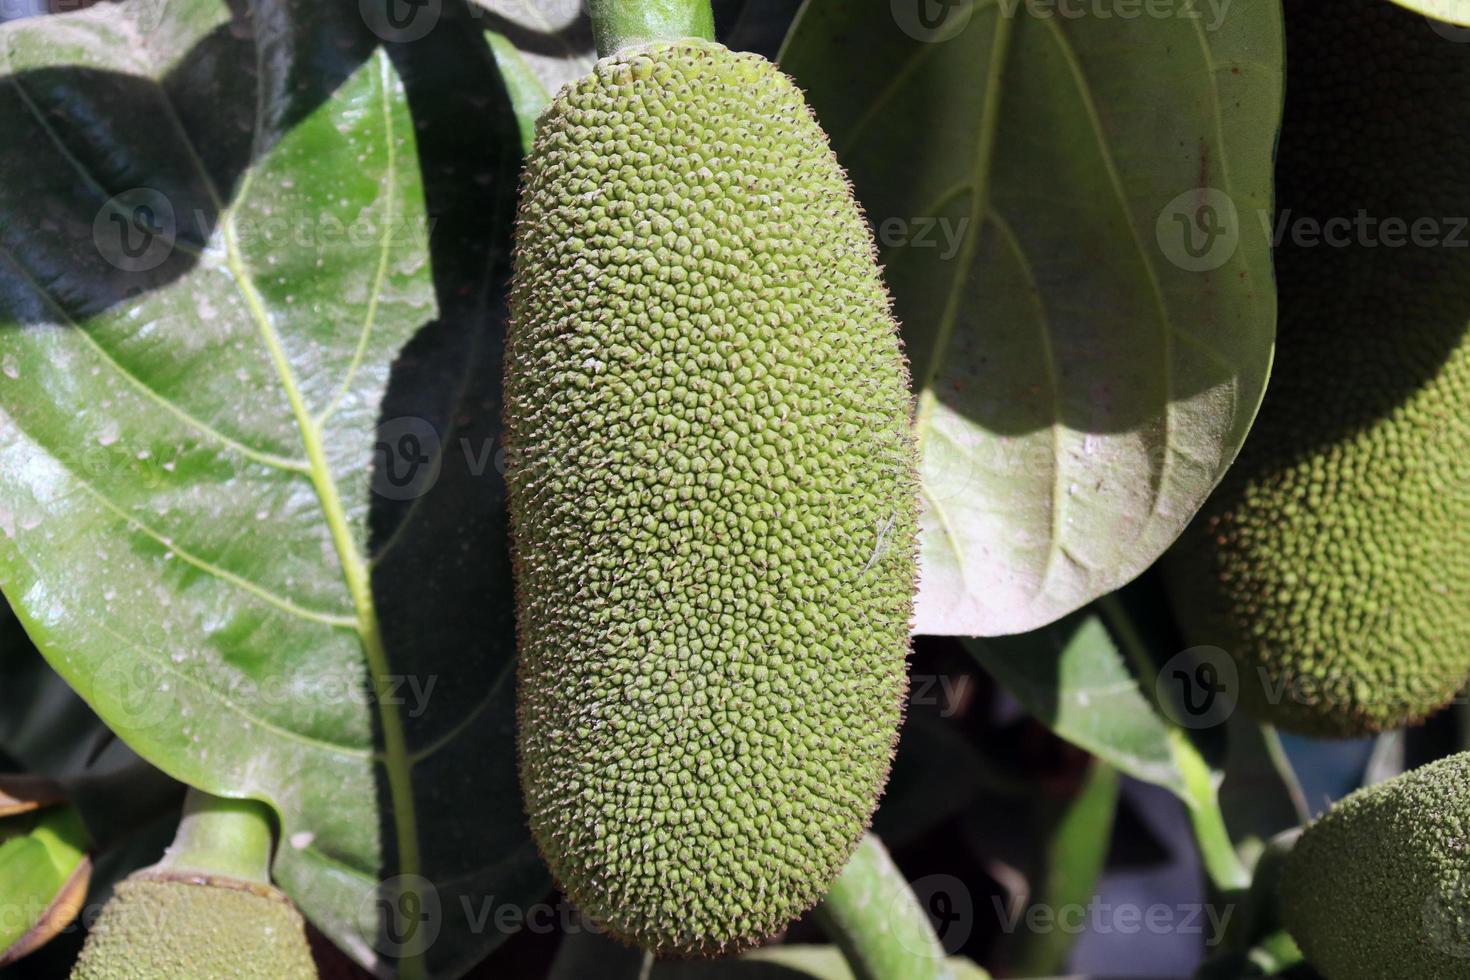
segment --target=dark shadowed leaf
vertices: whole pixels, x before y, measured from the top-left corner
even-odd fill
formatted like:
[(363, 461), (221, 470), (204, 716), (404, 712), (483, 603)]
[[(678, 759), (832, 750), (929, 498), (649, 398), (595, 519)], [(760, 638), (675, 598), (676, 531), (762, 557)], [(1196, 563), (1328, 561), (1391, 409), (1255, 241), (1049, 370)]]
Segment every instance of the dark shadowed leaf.
[(1282, 103), (1282, 17), (1278, 0), (1241, 0), (1223, 5), (1162, 5), (1168, 16), (1100, 17), (1033, 0), (892, 1), (807, 0), (781, 55), (782, 64), (806, 90), (873, 223), (915, 376), (925, 495), (917, 632), (962, 635), (1014, 634), (1044, 625), (1127, 582), (1153, 563), (1190, 520), (1237, 453), (1264, 393), (1277, 313), (1269, 245), (1260, 216), (1270, 214), (1272, 154)]
[(30, 636), (62, 677), (143, 757), (175, 777), (217, 794), (258, 797), (279, 810), (283, 833), (274, 873), (306, 914), (354, 957), (381, 973), (456, 975), (504, 937), (472, 913), (487, 903), (525, 905), (548, 884), (524, 827), (514, 770), (512, 609), (503, 486), (496, 463), (503, 280), (519, 148), (515, 123), (479, 24), (448, 8), (421, 39), (384, 47), (368, 5), (276, 0), (112, 4), (0, 26), (0, 417), (0, 582)]

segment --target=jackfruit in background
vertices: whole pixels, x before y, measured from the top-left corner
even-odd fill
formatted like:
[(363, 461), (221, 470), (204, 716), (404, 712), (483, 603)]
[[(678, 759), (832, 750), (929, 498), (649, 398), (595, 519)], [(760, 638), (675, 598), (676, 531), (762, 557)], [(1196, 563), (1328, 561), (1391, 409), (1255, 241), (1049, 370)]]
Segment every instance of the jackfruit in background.
[(521, 776), (532, 830), (555, 877), (579, 907), (624, 940), (661, 953), (724, 953), (769, 936), (816, 902), (853, 852), (885, 782), (901, 716), (916, 570), (917, 470), (907, 369), (866, 224), (826, 139), (794, 84), (762, 58), (694, 40), (623, 50), (562, 91), (542, 119), (525, 171), (506, 362), (506, 429), (518, 596)]
[(1277, 268), (1281, 315), (1275, 368), (1260, 415), (1234, 468), (1167, 559), (1167, 580), (1189, 641), (1223, 647), (1239, 660), (1241, 701), (1256, 716), (1300, 733), (1341, 736), (1378, 731), (1422, 719), (1449, 701), (1470, 675), (1470, 233), (1470, 183), (1465, 176), (1470, 144), (1470, 47), (1425, 18), (1381, 0), (1287, 0), (1288, 96), (1278, 158)]
[(1313, 967), (1329, 980), (1381, 980), (1400, 977), (1418, 980), (1470, 980), (1470, 752), (1436, 762), (1347, 797), (1306, 830), (1288, 858), (1281, 888), (1281, 902), (1287, 927)]
[(304, 931), (304, 920), (284, 895), (269, 885), (151, 870), (137, 873), (120, 885), (93, 927), (72, 975), (72, 980), (315, 980), (317, 974)]

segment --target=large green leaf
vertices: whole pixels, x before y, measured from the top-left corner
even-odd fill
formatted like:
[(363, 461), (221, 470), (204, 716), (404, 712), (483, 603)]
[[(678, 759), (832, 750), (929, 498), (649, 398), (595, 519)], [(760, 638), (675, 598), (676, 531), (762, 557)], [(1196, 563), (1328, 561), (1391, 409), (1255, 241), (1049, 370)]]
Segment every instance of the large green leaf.
[(379, 44), (358, 6), (287, 0), (173, 0), (166, 4), (111, 4), (0, 27), (0, 371), (0, 583), (37, 647), (101, 717), (151, 763), (214, 794), (259, 797), (280, 811), (283, 834), (274, 873), (315, 924), (377, 973), (455, 975), (504, 937), (473, 913), (487, 902), (526, 904), (548, 884), (525, 830), (516, 784), (512, 733), (513, 613), (502, 480), (495, 464), (502, 318), (492, 305), (503, 273), (519, 148), (515, 125), (479, 26), (448, 7), (428, 36), (390, 49)]
[(1279, 0), (1242, 0), (1205, 11), (1203, 4), (1136, 5), (1139, 16), (1102, 16), (1037, 0), (866, 3), (808, 0), (782, 53), (782, 64), (806, 89), (875, 227), (916, 380), (925, 503), (917, 632), (965, 635), (1015, 634), (1046, 624), (1135, 577), (1158, 557), (1189, 521), (1236, 455), (1262, 398), (1272, 350), (1276, 309), (1269, 244), (1258, 215), (1269, 212), (1273, 147), (1282, 103), (1282, 19)]

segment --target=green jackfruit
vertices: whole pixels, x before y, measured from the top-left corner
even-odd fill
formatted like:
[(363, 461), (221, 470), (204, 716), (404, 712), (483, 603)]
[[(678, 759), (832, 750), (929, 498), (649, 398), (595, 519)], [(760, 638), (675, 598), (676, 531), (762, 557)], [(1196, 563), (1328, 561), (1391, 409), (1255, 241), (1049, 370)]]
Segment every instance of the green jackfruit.
[(1469, 212), (1470, 115), (1449, 108), (1470, 101), (1470, 44), (1455, 43), (1422, 17), (1381, 0), (1288, 0), (1288, 100), (1278, 158), (1277, 260), (1281, 318), (1275, 371), (1257, 423), (1233, 469), (1170, 556), (1167, 580), (1189, 641), (1221, 647), (1238, 658), (1241, 702), (1253, 713), (1284, 728), (1325, 736), (1373, 732), (1422, 719), (1447, 702), (1470, 676), (1470, 235), (1463, 221)]
[(305, 934), (303, 919), (286, 897), (270, 886), (197, 876), (173, 875), (160, 871), (143, 871), (121, 883), (93, 927), (72, 975), (72, 980), (315, 980), (317, 974)]
[(1418, 980), (1470, 980), (1470, 752), (1433, 763), (1349, 796), (1307, 829), (1288, 858), (1281, 887), (1281, 904), (1287, 926), (1312, 965), (1329, 980), (1381, 980), (1400, 977)]
[(824, 135), (794, 84), (763, 59), (708, 42), (684, 41), (621, 51), (563, 90), (543, 117), (525, 171), (506, 357), (505, 420), (518, 597), (521, 779), (533, 833), (554, 875), (579, 907), (623, 940), (660, 952), (705, 955), (766, 938), (815, 903), (855, 849), (887, 776), (901, 714), (916, 567), (917, 468), (907, 370), (867, 226)]

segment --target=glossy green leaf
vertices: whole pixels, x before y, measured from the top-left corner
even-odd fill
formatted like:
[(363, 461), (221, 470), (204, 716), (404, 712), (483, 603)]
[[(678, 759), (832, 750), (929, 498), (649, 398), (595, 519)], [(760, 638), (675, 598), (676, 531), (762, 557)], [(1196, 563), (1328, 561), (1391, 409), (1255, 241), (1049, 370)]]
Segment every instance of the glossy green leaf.
[(781, 63), (806, 90), (873, 223), (915, 377), (925, 505), (916, 632), (961, 635), (1017, 634), (1046, 624), (1127, 582), (1153, 563), (1188, 523), (1237, 453), (1262, 398), (1273, 345), (1276, 309), (1268, 240), (1259, 217), (1271, 207), (1272, 155), (1282, 104), (1282, 17), (1278, 0), (1242, 0), (1224, 5), (1138, 6), (1138, 16), (1099, 17), (1035, 0), (930, 4), (808, 0), (782, 52)]
[(285, 0), (172, 0), (167, 4), (112, 4), (0, 26), (0, 392), (0, 582), (30, 636), (61, 676), (141, 755), (173, 776), (217, 795), (259, 797), (279, 810), (283, 833), (273, 872), (307, 915), (355, 958), (381, 973), (455, 975), (504, 938), (473, 913), (488, 902), (526, 905), (548, 886), (521, 814), (513, 756), (513, 616), (503, 486), (496, 464), (501, 322), (491, 305), (505, 268), (520, 141), (480, 26), (447, 9), (427, 37), (387, 50), (356, 6)]
[(1166, 716), (1157, 703), (1159, 669), (1117, 597), (1109, 596), (1098, 605), (1110, 615), (1090, 611), (1073, 615), (1042, 630), (1020, 636), (965, 640), (965, 645), (1027, 711), (1060, 736), (1129, 775), (1172, 791), (1187, 807), (1206, 869), (1220, 890), (1243, 888), (1249, 879), (1230, 839), (1219, 804), (1219, 787), (1223, 776), (1204, 756), (1189, 732)]
[[(1470, 0), (1392, 0), (1399, 5), (1422, 14), (1446, 25), (1455, 25), (1470, 26)], [(1450, 36), (1451, 40), (1462, 41), (1470, 39), (1461, 33)]]
[(0, 967), (22, 957), (43, 945), (74, 920), (86, 899), (90, 870), (87, 835), (76, 809), (62, 805), (33, 816), (0, 821)]
[(533, 145), (536, 121), (549, 103), (551, 97), (522, 52), (503, 34), (487, 30), (486, 37), (495, 58), (516, 115), (523, 150), (528, 153)]
[(1101, 618), (1092, 613), (1075, 615), (1040, 630), (1020, 636), (965, 640), (964, 644), (987, 671), (1001, 683), (1028, 712), (1061, 737), (1134, 777), (1185, 796), (1185, 781), (1171, 750), (1168, 724), (1140, 688), (1136, 673), (1112, 640)]

